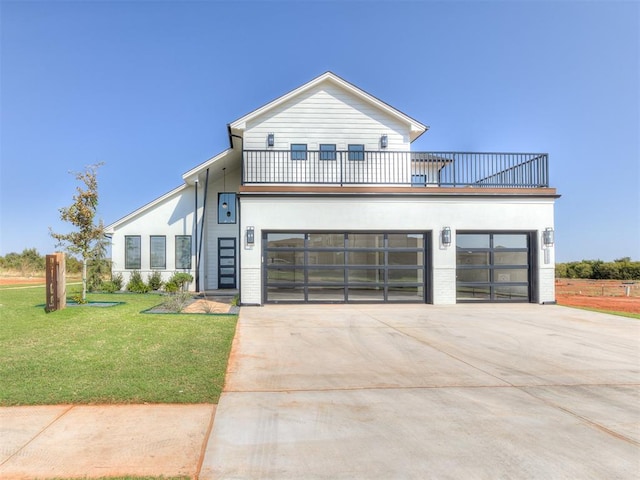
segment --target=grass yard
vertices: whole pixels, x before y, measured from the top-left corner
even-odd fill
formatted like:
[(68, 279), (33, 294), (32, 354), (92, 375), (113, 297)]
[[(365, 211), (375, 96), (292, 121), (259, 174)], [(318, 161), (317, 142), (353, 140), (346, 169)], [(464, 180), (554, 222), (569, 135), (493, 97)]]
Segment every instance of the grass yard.
[(162, 298), (155, 294), (140, 295), (134, 294), (88, 295), (88, 301), (119, 301), (125, 304), (105, 308), (78, 306), (47, 314), (44, 310), (45, 291), (43, 286), (23, 289), (0, 288), (0, 406), (18, 405), (116, 403), (217, 403), (222, 389), (228, 358), (236, 324), (236, 316), (184, 315), (153, 315), (140, 312), (162, 302)]

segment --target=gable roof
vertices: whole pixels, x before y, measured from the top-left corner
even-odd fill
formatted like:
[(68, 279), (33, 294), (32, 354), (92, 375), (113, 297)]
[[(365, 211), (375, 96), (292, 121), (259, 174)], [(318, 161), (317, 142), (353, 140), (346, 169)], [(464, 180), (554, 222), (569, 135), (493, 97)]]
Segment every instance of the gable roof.
[(416, 139), (429, 128), (416, 120), (361, 89), (343, 79), (332, 72), (328, 71), (299, 87), (228, 124), (229, 133), (231, 143), (233, 140), (232, 135), (240, 135), (246, 128), (247, 123), (253, 119), (260, 116), (272, 109), (277, 107), (293, 98), (300, 95), (308, 90), (324, 83), (330, 83), (339, 87), (391, 116), (401, 122), (409, 125), (410, 129), (410, 141), (412, 142)]

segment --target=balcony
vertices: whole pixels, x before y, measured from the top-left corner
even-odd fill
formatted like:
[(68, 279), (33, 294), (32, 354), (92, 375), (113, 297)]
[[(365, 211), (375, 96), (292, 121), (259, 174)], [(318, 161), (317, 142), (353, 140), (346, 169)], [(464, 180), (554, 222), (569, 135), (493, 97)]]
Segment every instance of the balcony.
[(331, 151), (245, 150), (243, 156), (242, 185), (298, 185), (321, 186), (396, 186), (419, 187), (539, 188), (549, 187), (548, 174), (548, 154), (532, 153), (420, 152), (374, 151)]

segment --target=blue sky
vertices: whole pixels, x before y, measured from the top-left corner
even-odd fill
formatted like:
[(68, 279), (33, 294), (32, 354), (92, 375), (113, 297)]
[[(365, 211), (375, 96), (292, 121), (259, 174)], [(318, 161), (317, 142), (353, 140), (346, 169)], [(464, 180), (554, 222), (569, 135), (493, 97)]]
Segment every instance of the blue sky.
[(615, 1), (441, 2), (396, 1), (256, 2), (101, 1), (53, 2), (7, 1), (0, 2), (0, 255), (33, 247), (45, 254), (55, 249), (47, 227), (63, 233), (69, 227), (59, 221), (58, 208), (69, 205), (76, 183), (69, 171), (82, 171), (85, 165), (106, 162), (99, 172), (100, 216), (106, 225), (179, 185), (184, 172), (228, 147), (226, 124), (328, 70), (330, 70), (432, 128), (413, 144), (413, 150), (549, 152), (551, 185), (563, 196), (556, 203), (556, 260), (640, 258), (640, 3)]

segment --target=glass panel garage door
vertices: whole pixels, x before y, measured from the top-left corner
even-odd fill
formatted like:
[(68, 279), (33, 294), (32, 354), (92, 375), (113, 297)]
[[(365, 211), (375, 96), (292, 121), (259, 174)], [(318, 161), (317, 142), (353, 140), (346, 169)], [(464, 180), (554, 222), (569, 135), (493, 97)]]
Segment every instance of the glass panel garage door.
[(461, 302), (470, 301), (485, 301), (496, 302), (501, 301), (530, 302), (530, 249), (528, 233), (460, 233), (456, 235), (457, 291), (457, 301)]
[(263, 234), (265, 301), (270, 303), (283, 302), (304, 302), (311, 303), (334, 302), (425, 302), (425, 243), (426, 233), (328, 232), (283, 233), (268, 232)]

